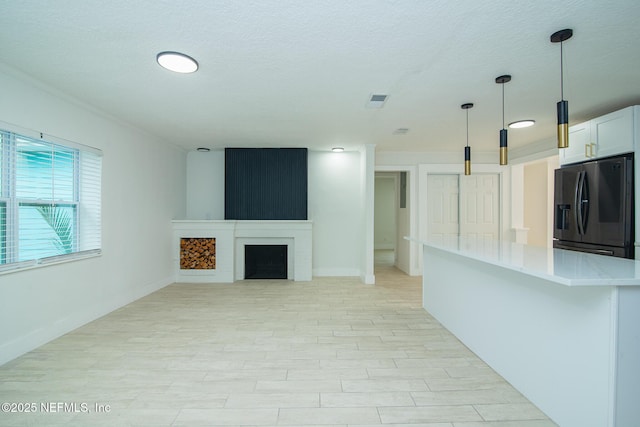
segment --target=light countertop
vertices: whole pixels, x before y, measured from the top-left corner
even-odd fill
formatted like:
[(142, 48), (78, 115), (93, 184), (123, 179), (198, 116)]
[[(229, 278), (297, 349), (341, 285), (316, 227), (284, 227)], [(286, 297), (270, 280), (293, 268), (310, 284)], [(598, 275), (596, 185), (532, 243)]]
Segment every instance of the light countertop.
[(640, 261), (552, 248), (540, 247), (499, 240), (471, 239), (457, 237), (438, 241), (427, 241), (419, 239), (407, 238), (408, 240), (421, 243), (428, 247), (439, 249), (444, 251), (541, 278), (567, 286), (640, 286)]

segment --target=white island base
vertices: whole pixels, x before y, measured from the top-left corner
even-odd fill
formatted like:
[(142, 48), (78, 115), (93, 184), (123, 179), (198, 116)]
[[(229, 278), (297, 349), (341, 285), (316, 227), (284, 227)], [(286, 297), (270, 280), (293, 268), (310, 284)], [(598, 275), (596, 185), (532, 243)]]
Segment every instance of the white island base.
[(447, 245), (424, 242), (423, 307), (475, 353), (562, 427), (640, 426), (640, 276), (640, 262), (555, 249), (539, 248), (495, 241), (480, 244), (456, 239), (456, 243)]

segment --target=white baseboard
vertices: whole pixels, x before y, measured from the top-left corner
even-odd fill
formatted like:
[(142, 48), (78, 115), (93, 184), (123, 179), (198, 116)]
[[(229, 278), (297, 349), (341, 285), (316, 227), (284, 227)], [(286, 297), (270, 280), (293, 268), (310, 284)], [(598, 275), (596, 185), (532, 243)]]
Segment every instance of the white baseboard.
[(348, 268), (319, 268), (317, 269), (313, 269), (313, 276), (322, 277), (357, 277), (361, 275), (360, 269)]
[(392, 243), (377, 243), (379, 244), (374, 244), (374, 250), (395, 250), (395, 245)]
[(136, 289), (135, 291), (114, 297), (110, 300), (102, 300), (98, 303), (69, 314), (66, 318), (59, 319), (14, 340), (0, 344), (0, 366), (59, 337), (107, 314), (136, 300), (174, 283), (174, 277), (172, 276)]
[(375, 276), (374, 274), (371, 274), (367, 275), (361, 275), (360, 277), (363, 283), (369, 285), (375, 285)]

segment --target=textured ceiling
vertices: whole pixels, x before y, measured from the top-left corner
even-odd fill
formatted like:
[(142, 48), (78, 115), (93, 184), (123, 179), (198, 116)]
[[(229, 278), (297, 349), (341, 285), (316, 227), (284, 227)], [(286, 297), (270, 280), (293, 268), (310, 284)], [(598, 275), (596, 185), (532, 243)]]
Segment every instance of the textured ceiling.
[[(321, 0), (198, 0), (194, 1), (88, 0), (2, 1), (0, 16), (0, 62), (82, 101), (184, 148), (239, 146), (299, 146), (322, 150), (338, 145), (354, 150), (363, 144), (376, 144), (377, 150), (419, 151), (426, 150), (461, 150), (466, 138), (464, 102), (476, 103), (469, 113), (469, 138), (474, 150), (497, 150), (503, 94), (494, 78), (504, 73), (514, 76), (505, 86), (506, 122), (527, 118), (536, 119), (536, 127), (509, 131), (511, 148), (555, 136), (555, 104), (560, 98), (560, 46), (549, 42), (551, 32), (572, 27), (575, 36), (564, 44), (565, 96), (569, 101), (571, 123), (577, 123), (615, 109), (640, 102), (640, 3), (636, 0), (605, 1), (401, 0)], [(157, 52), (176, 49), (198, 59), (201, 70), (188, 76), (162, 70), (154, 60)], [(383, 109), (365, 108), (368, 98), (372, 93), (390, 95)], [(409, 128), (407, 135), (393, 135), (396, 128)]]

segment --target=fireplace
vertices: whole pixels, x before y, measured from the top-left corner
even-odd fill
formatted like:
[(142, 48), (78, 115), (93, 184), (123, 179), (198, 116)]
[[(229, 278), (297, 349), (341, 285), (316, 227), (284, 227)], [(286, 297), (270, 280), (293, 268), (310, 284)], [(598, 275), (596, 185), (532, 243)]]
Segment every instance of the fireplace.
[(261, 244), (259, 245), (244, 245), (245, 251), (244, 279), (288, 279), (288, 262), (287, 245), (269, 245)]
[[(312, 280), (312, 222), (300, 220), (245, 221), (205, 220), (174, 220), (174, 257), (176, 264), (176, 282), (195, 283), (231, 283), (245, 278), (245, 245), (268, 246), (286, 246), (286, 255), (281, 256), (286, 260), (286, 275), (281, 275), (285, 280), (308, 281)], [(188, 254), (181, 254), (181, 246), (187, 243), (194, 247), (215, 244), (215, 250), (211, 247), (203, 250), (190, 250)], [(187, 259), (191, 260), (192, 252), (196, 253), (208, 260), (206, 265), (188, 263)]]

